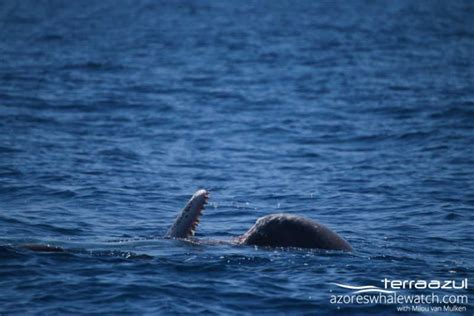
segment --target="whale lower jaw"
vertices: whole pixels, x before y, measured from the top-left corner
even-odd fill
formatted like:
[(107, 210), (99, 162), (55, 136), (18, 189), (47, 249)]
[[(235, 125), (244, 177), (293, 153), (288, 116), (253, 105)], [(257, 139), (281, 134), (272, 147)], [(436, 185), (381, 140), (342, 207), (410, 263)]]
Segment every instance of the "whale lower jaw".
[[(325, 226), (312, 220), (299, 216), (288, 214), (280, 213), (268, 215), (260, 218), (256, 222), (246, 233), (231, 242), (239, 244), (274, 247), (310, 248), (317, 249), (347, 251), (353, 251), (351, 245), (336, 233)], [(201, 189), (194, 194), (182, 210), (168, 230), (164, 237), (167, 238), (176, 238), (187, 239), (193, 237), (201, 216), (209, 197), (209, 193), (205, 190)]]
[(282, 213), (280, 214), (272, 214), (259, 218), (253, 226), (243, 235), (237, 239), (237, 244), (277, 247), (311, 248), (329, 250), (354, 251), (350, 244), (336, 233), (324, 226), (312, 220), (303, 217)]
[(194, 236), (196, 228), (200, 221), (200, 217), (204, 210), (208, 200), (209, 194), (206, 190), (202, 189), (196, 192), (191, 198), (176, 218), (174, 222), (168, 230), (164, 237), (167, 238), (189, 238)]

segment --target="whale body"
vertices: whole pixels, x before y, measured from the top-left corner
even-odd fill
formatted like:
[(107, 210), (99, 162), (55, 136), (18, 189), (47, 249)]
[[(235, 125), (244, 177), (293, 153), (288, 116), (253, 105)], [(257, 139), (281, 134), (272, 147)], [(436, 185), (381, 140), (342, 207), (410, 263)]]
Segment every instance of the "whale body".
[[(209, 244), (222, 243), (230, 243), (240, 245), (251, 245), (269, 247), (287, 247), (321, 249), (328, 250), (351, 251), (353, 250), (349, 243), (336, 233), (325, 226), (313, 220), (303, 217), (295, 215), (282, 213), (268, 215), (257, 219), (256, 223), (244, 234), (229, 241), (204, 241)], [(206, 205), (209, 197), (208, 191), (201, 189), (195, 193), (183, 208), (165, 234), (164, 238), (170, 238), (181, 239), (198, 243), (198, 240), (193, 239), (196, 229)], [(57, 246), (46, 244), (23, 244), (22, 247), (31, 250), (41, 252), (63, 252), (67, 250)]]
[[(311, 248), (329, 250), (352, 251), (351, 245), (344, 239), (336, 233), (325, 226), (313, 220), (300, 216), (282, 213), (272, 214), (259, 218), (253, 226), (245, 233), (241, 236), (235, 239), (235, 244), (275, 247), (284, 247)], [(202, 189), (195, 193), (183, 209), (169, 229), (165, 237), (170, 238), (182, 238), (187, 239), (193, 237), (209, 195), (207, 191)]]

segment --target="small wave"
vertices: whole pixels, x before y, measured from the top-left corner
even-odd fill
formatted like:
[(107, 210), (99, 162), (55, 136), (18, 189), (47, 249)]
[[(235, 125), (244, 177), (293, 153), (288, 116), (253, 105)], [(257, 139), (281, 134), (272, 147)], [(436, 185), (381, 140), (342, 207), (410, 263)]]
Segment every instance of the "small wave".
[(452, 213), (447, 214), (445, 217), (446, 220), (456, 220), (461, 218), (463, 217), (459, 214), (451, 212)]
[(20, 257), (21, 257), (21, 255), (13, 246), (9, 245), (0, 245), (0, 259), (5, 259), (3, 260), (10, 259), (16, 259)]
[(121, 160), (131, 160), (136, 161), (140, 160), (140, 155), (133, 151), (119, 148), (110, 148), (112, 149), (99, 150), (98, 155), (108, 158), (116, 160), (118, 159)]
[(67, 70), (75, 70), (96, 71), (117, 71), (125, 69), (125, 67), (121, 65), (114, 64), (109, 62), (103, 62), (87, 61), (89, 62), (77, 63), (67, 64), (63, 66), (62, 65), (62, 69)]
[[(11, 167), (4, 167), (3, 170), (0, 170), (0, 176), (7, 177), (16, 177), (16, 178), (20, 177), (24, 175), (21, 171), (15, 168)], [(2, 153), (2, 152), (0, 148), (0, 153)]]
[(57, 34), (47, 34), (38, 38), (38, 42), (48, 42), (46, 43), (55, 42), (59, 42), (64, 40), (65, 38), (64, 36)]
[(474, 107), (474, 101), (467, 101), (465, 102), (461, 102), (459, 105), (453, 106), (451, 108), (440, 111), (432, 114), (431, 117), (437, 119), (459, 118), (464, 119), (470, 119), (474, 118), (474, 110), (471, 109)]
[(83, 250), (78, 252), (85, 254), (89, 254), (95, 257), (106, 257), (121, 258), (135, 260), (150, 260), (154, 258), (153, 256), (145, 254), (139, 254), (132, 252), (128, 251), (110, 250), (93, 250), (91, 251)]
[(39, 224), (32, 224), (31, 226), (38, 229), (43, 230), (50, 232), (58, 233), (62, 235), (67, 235), (72, 236), (79, 235), (84, 231), (80, 228), (75, 228), (61, 227), (49, 224), (43, 223)]
[(433, 135), (435, 131), (429, 132), (415, 131), (417, 132), (410, 132), (402, 134), (398, 137), (398, 138), (402, 140), (416, 140), (425, 139)]
[(52, 124), (57, 124), (58, 122), (57, 120), (51, 117), (23, 114), (20, 114), (16, 115), (6, 115), (0, 116), (1, 119), (13, 123), (33, 123)]
[(250, 256), (234, 255), (230, 255), (228, 256), (222, 256), (219, 258), (223, 264), (240, 265), (255, 265), (259, 266), (266, 263), (270, 263), (272, 261), (268, 258), (261, 257), (255, 256)]
[(0, 153), (4, 154), (15, 153), (21, 152), (22, 151), (16, 148), (10, 147), (0, 146)]
[(38, 24), (39, 21), (40, 23), (39, 19), (36, 18), (31, 16), (12, 15), (9, 18), (7, 14), (7, 22), (14, 24), (31, 24), (29, 25)]
[[(411, 91), (415, 89), (411, 86), (407, 85), (406, 86), (400, 85), (391, 85), (387, 87), (387, 88), (393, 91)], [(398, 110), (399, 112), (399, 109)]]
[(26, 223), (16, 218), (10, 217), (8, 217), (0, 215), (0, 223), (3, 222), (9, 224), (13, 224), (26, 225)]

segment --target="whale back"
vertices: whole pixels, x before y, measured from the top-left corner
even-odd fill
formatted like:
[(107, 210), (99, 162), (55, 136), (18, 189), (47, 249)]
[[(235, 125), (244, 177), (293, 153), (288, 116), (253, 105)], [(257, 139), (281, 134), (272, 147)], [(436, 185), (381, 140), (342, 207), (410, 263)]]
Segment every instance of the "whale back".
[(313, 248), (331, 250), (353, 251), (349, 243), (337, 234), (325, 226), (312, 220), (303, 217), (287, 214), (271, 214), (258, 219), (256, 223), (239, 239), (239, 243), (242, 244), (262, 246), (281, 247)]

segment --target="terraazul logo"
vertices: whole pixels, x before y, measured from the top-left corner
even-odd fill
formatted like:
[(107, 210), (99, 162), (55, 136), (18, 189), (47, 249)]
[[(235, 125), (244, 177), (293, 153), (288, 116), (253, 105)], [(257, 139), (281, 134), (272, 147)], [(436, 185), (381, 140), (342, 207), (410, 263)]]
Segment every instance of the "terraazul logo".
[(338, 283), (331, 283), (340, 288), (351, 291), (344, 294), (330, 295), (330, 303), (338, 305), (338, 309), (343, 305), (351, 304), (366, 305), (375, 305), (380, 304), (391, 305), (395, 305), (397, 312), (466, 312), (469, 304), (468, 299), (468, 279), (456, 280), (452, 279), (442, 280), (413, 280), (391, 279), (385, 278), (381, 280), (382, 286), (368, 285), (354, 285)]
[(441, 289), (447, 290), (448, 289), (468, 289), (468, 279), (466, 278), (462, 280), (428, 280), (430, 281), (422, 280), (407, 280), (389, 279), (385, 278), (380, 281), (383, 283), (384, 287), (383, 289), (374, 285), (356, 286), (344, 284), (336, 283), (332, 283), (335, 285), (342, 288), (354, 290), (351, 294), (368, 293), (387, 293), (389, 294), (397, 292), (394, 290), (410, 289), (414, 289), (423, 290), (428, 289), (432, 290)]

